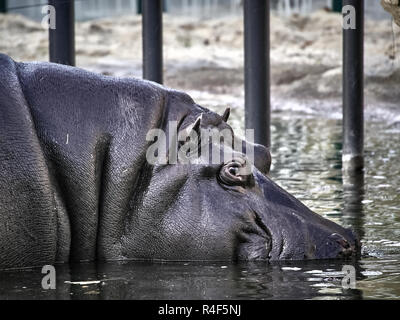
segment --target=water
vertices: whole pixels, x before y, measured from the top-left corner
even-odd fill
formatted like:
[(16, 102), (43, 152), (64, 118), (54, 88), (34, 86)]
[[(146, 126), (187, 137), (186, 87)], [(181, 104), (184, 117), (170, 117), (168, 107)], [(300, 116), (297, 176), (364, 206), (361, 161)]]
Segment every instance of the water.
[[(274, 112), (272, 119), (273, 163), (271, 177), (279, 184), (292, 193), (316, 212), (340, 224), (353, 227), (360, 235), (363, 245), (363, 256), (357, 261), (325, 261), (268, 263), (172, 263), (154, 264), (139, 262), (61, 265), (57, 266), (57, 290), (42, 290), (41, 285), (42, 274), (40, 268), (0, 272), (0, 299), (228, 299), (400, 299), (400, 164), (399, 160), (400, 128), (381, 122), (367, 122), (365, 139), (366, 169), (364, 175), (348, 177), (342, 175), (341, 164), (341, 121), (296, 113)], [(357, 269), (356, 289), (343, 289), (341, 285), (342, 269), (345, 264), (352, 264)]]
[(358, 262), (366, 278), (357, 282), (357, 289), (361, 291), (361, 298), (400, 298), (400, 167), (399, 158), (400, 128), (383, 122), (367, 122), (365, 127), (365, 173), (351, 177), (342, 174), (341, 159), (341, 120), (316, 118), (304, 118), (304, 115), (288, 115), (282, 114), (273, 121), (273, 153), (274, 163), (271, 176), (282, 186), (293, 194), (316, 212), (340, 224), (352, 227), (362, 238), (364, 257)]

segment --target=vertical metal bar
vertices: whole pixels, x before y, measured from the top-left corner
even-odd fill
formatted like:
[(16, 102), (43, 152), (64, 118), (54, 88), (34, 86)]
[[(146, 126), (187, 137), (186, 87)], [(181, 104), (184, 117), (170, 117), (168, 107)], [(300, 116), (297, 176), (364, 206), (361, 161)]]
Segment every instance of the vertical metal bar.
[[(343, 0), (343, 9), (344, 17), (343, 32), (343, 160), (344, 168), (357, 170), (363, 168), (363, 143), (364, 121), (363, 117), (364, 101), (364, 85), (363, 81), (364, 73), (364, 0)], [(345, 19), (355, 19), (352, 25), (351, 20)]]
[(7, 13), (7, 0), (0, 0), (0, 13)]
[(270, 37), (269, 33), (270, 27), (270, 9), (269, 0), (244, 0), (244, 36), (245, 50), (244, 55), (245, 61), (244, 65), (245, 83), (245, 123), (246, 129), (254, 129), (254, 134), (255, 142), (270, 147)]
[(74, 13), (74, 0), (50, 0), (47, 2), (55, 8), (55, 13), (56, 29), (49, 29), (49, 56), (51, 62), (68, 65), (75, 66), (75, 37), (74, 24), (75, 20)]
[(163, 8), (162, 4), (162, 0), (144, 0), (142, 3), (142, 30), (143, 52), (143, 78), (149, 80), (161, 83), (163, 82), (163, 59), (162, 36), (162, 12)]
[(331, 0), (331, 5), (333, 13), (334, 12), (341, 12), (342, 10), (342, 0)]

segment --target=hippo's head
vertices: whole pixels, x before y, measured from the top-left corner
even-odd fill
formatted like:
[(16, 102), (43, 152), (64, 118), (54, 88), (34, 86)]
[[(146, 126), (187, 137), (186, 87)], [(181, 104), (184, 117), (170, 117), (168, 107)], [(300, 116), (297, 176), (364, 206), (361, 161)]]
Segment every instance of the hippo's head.
[[(135, 202), (140, 204), (136, 209), (138, 213), (130, 223), (132, 230), (127, 241), (135, 246), (129, 250), (136, 259), (151, 255), (154, 259), (169, 260), (292, 260), (340, 258), (356, 255), (359, 243), (351, 231), (314, 213), (293, 196), (281, 188), (268, 177), (271, 159), (268, 149), (262, 146), (241, 141), (243, 146), (254, 147), (254, 156), (252, 160), (243, 152), (234, 151), (232, 145), (224, 142), (217, 146), (221, 155), (230, 149), (232, 157), (227, 157), (216, 163), (210, 160), (212, 141), (196, 141), (197, 154), (188, 149), (184, 152), (190, 159), (189, 163), (167, 163), (148, 166), (150, 172), (141, 176), (141, 182), (146, 191)], [(233, 130), (226, 124), (227, 116), (226, 112), (222, 117), (214, 113), (201, 109), (199, 113), (189, 114), (178, 121), (179, 132), (196, 132), (201, 137), (200, 129), (208, 129), (212, 128)], [(184, 144), (180, 143), (177, 148), (184, 148)]]

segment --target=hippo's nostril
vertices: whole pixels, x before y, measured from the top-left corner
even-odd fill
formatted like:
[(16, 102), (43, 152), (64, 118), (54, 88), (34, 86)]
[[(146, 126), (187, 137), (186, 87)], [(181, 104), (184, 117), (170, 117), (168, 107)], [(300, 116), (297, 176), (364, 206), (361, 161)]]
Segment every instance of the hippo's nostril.
[(354, 249), (349, 246), (348, 248), (342, 248), (342, 250), (338, 253), (338, 257), (348, 257), (352, 256), (353, 252), (354, 254)]
[(335, 242), (339, 244), (342, 248), (346, 249), (350, 248), (350, 245), (348, 241), (342, 236), (336, 233), (334, 233), (329, 236), (330, 240)]
[(328, 253), (328, 257), (331, 253), (332, 254), (338, 258), (346, 258), (352, 256), (355, 251), (355, 246), (353, 245), (346, 239), (341, 235), (337, 233), (332, 233), (328, 238), (327, 245), (325, 249)]
[(347, 240), (346, 240), (342, 238), (343, 239), (338, 239), (337, 242), (338, 243), (344, 248), (342, 249), (346, 249), (350, 248), (350, 245)]

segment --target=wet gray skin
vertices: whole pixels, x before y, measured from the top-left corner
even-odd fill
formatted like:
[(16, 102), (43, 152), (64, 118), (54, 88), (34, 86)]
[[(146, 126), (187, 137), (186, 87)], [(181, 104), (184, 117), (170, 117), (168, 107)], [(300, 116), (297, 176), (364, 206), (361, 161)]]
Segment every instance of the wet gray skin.
[[(268, 149), (255, 144), (255, 158), (253, 164), (243, 153), (235, 152), (233, 157), (211, 165), (202, 149), (210, 146), (202, 140), (199, 155), (191, 159), (191, 164), (170, 164), (150, 165), (146, 158), (146, 152), (154, 142), (145, 140), (149, 130), (160, 128), (167, 132), (170, 121), (176, 121), (180, 130), (198, 130), (205, 128), (229, 129), (226, 114), (221, 116), (197, 105), (188, 95), (145, 81), (102, 76), (76, 68), (46, 63), (17, 63), (6, 56), (0, 54), (0, 222), (0, 268), (22, 267), (72, 261), (119, 260), (133, 259), (146, 260), (290, 260), (341, 258), (353, 256), (358, 252), (358, 241), (350, 231), (314, 213), (278, 186), (267, 177), (271, 159)], [(244, 174), (242, 167), (251, 166), (251, 172)], [(225, 143), (219, 147), (224, 151), (232, 146)]]

